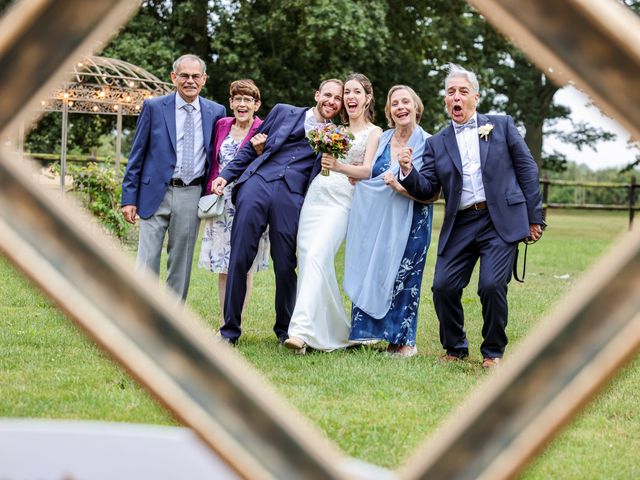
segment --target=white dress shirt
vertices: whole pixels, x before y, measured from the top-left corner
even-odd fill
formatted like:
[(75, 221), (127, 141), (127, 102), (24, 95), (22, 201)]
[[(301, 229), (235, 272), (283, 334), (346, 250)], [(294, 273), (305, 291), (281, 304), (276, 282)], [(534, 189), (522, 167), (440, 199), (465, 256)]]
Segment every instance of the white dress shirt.
[[(486, 201), (486, 199), (482, 177), (479, 146), (479, 137), (477, 125), (477, 112), (473, 117), (476, 121), (476, 127), (472, 128), (467, 128), (456, 134), (456, 139), (462, 163), (462, 190), (459, 211), (480, 202)], [(452, 122), (455, 131), (455, 122)]]
[[(202, 123), (202, 117), (200, 107), (199, 97), (197, 97), (191, 104), (195, 109), (192, 113), (194, 124), (194, 170), (195, 178), (205, 175), (205, 152)], [(184, 128), (187, 113), (183, 107), (187, 102), (176, 92), (175, 112), (176, 118), (176, 149), (177, 161), (172, 178), (182, 178), (181, 171)]]
[(322, 125), (327, 122), (318, 122), (315, 116), (314, 112), (314, 108), (311, 108), (306, 112), (305, 117), (304, 124), (305, 136), (308, 136), (309, 132), (313, 129), (318, 127)]

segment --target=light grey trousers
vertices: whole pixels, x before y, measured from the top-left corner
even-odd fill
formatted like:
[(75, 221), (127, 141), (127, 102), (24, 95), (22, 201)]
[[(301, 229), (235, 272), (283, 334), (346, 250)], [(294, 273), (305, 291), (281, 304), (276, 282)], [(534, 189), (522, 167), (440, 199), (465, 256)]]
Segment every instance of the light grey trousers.
[(201, 186), (181, 187), (169, 187), (159, 207), (153, 215), (147, 219), (140, 219), (140, 226), (138, 250), (136, 264), (137, 268), (145, 268), (159, 274), (161, 255), (165, 236), (168, 232), (167, 251), (167, 284), (185, 302), (188, 292), (194, 251), (199, 229), (199, 219), (197, 215), (198, 203), (201, 193)]

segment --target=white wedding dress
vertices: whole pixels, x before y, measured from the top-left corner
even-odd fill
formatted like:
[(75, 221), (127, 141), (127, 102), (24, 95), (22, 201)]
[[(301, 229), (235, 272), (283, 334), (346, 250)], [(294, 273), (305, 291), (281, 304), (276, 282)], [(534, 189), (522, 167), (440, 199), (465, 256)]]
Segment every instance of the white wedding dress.
[[(346, 235), (348, 219), (354, 188), (344, 174), (331, 171), (329, 176), (317, 175), (308, 189), (300, 215), (297, 240), (298, 277), (296, 302), (288, 331), (289, 337), (301, 338), (309, 347), (319, 350), (329, 351), (348, 346), (351, 321), (344, 308), (343, 298), (338, 285), (334, 263), (335, 256)], [(342, 163), (355, 164), (363, 164), (368, 136), (376, 126), (371, 126), (353, 135), (355, 139), (345, 159), (341, 159)]]

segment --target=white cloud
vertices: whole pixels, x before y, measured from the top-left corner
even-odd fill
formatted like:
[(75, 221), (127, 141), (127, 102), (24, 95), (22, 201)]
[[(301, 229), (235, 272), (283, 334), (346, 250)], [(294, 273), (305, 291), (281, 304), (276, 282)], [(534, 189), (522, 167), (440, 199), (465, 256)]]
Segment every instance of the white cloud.
[[(598, 108), (591, 104), (588, 97), (573, 86), (567, 86), (558, 91), (553, 99), (556, 104), (565, 105), (571, 108), (572, 112), (571, 116), (574, 121), (583, 121), (617, 134), (616, 140), (609, 142), (598, 142), (595, 151), (589, 148), (585, 148), (580, 152), (574, 145), (561, 142), (556, 138), (549, 136), (545, 137), (544, 144), (544, 151), (550, 153), (554, 150), (565, 154), (569, 160), (578, 163), (584, 163), (594, 170), (615, 167), (623, 167), (634, 161), (640, 150), (633, 148), (628, 148), (628, 142), (630, 135), (619, 123), (602, 114)], [(557, 125), (558, 129), (570, 129), (572, 124), (568, 121), (560, 121)]]

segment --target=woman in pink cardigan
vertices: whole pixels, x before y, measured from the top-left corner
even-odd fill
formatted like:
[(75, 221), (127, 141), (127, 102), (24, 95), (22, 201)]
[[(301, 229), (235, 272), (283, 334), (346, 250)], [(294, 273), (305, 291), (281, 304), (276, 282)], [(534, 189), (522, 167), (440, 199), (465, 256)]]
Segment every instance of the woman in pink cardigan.
[[(236, 80), (230, 84), (230, 96), (229, 100), (234, 116), (217, 120), (214, 131), (214, 150), (211, 169), (207, 184), (207, 194), (211, 193), (211, 183), (249, 140), (258, 151), (264, 144), (264, 134), (253, 136), (262, 122), (255, 114), (260, 105), (260, 91), (252, 80)], [(224, 210), (222, 216), (206, 219), (198, 266), (218, 274), (218, 293), (220, 305), (220, 325), (223, 325), (224, 311), (223, 313), (230, 248), (230, 236), (235, 210), (231, 197), (232, 184), (227, 186), (224, 191)], [(253, 285), (253, 272), (268, 269), (269, 248), (268, 231), (265, 231), (260, 241), (258, 252), (252, 268), (247, 278), (247, 290), (244, 305), (248, 303)]]

